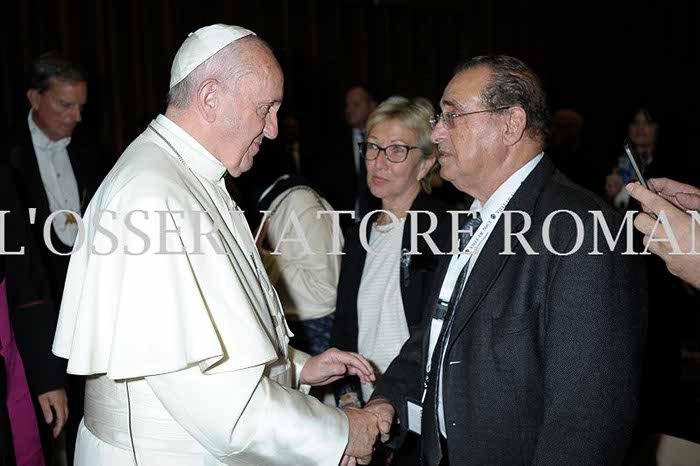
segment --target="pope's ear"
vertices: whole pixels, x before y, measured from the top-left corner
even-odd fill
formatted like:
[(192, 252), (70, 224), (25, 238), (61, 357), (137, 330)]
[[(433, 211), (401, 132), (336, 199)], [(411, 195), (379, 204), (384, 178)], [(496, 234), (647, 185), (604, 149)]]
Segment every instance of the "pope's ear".
[(222, 99), (223, 87), (218, 80), (210, 79), (202, 82), (197, 90), (196, 97), (196, 108), (205, 120), (210, 123), (215, 122), (217, 113), (220, 109), (223, 101)]

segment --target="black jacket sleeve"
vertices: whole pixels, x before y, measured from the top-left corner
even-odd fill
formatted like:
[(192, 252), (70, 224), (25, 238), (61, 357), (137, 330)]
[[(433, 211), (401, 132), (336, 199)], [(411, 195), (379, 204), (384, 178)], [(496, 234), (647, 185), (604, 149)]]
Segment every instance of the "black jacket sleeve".
[(379, 398), (388, 399), (397, 411), (395, 421), (398, 428), (398, 435), (390, 441), (389, 446), (397, 449), (403, 442), (408, 431), (407, 398), (420, 401), (422, 393), (423, 364), (422, 360), (423, 348), (423, 339), (426, 334), (429, 319), (420, 328), (416, 329), (403, 346), (399, 354), (392, 362), (385, 373), (380, 379), (376, 386), (370, 401)]
[(10, 318), (17, 346), (23, 361), (28, 382), (32, 395), (36, 396), (64, 386), (66, 379), (66, 361), (52, 354), (51, 349), (57, 323), (58, 311), (56, 304), (51, 300), (48, 281), (42, 260), (29, 228), (27, 207), (23, 205), (15, 187), (11, 168), (6, 165), (0, 165), (0, 210), (10, 212), (4, 215), (3, 230), (6, 251), (19, 251), (23, 247), (23, 254), (4, 256)]

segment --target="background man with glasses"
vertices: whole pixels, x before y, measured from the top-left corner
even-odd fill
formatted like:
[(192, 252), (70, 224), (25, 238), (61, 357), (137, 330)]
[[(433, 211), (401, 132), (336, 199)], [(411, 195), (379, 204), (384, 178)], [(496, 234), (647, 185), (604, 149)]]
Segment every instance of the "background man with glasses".
[[(612, 231), (617, 231), (622, 221), (601, 199), (567, 180), (543, 153), (548, 123), (545, 95), (538, 77), (521, 60), (504, 56), (475, 57), (462, 66), (445, 89), (440, 104), (443, 113), (433, 118), (433, 139), (438, 145), (442, 177), (475, 198), (471, 208), (481, 220), (462, 227), (475, 229), (466, 246), (473, 254), (444, 256), (432, 296), (426, 302), (437, 312), (410, 338), (380, 381), (367, 408), (386, 421), (398, 416), (401, 435), (392, 441), (399, 443), (408, 430), (420, 433), (425, 465), (620, 464), (631, 437), (637, 406), (643, 322), (646, 306), (643, 272), (638, 258), (611, 251), (601, 238), (601, 255), (589, 255), (595, 240), (593, 219), (588, 210), (602, 211)], [(503, 255), (504, 210), (527, 213), (532, 223), (525, 223), (524, 215), (513, 214), (511, 232), (521, 232), (533, 250), (516, 241), (513, 255)], [(544, 246), (543, 225), (546, 215), (565, 208), (583, 219), (580, 233), (571, 215), (557, 215), (551, 222), (549, 240), (554, 250), (570, 255), (553, 254)], [(576, 250), (576, 237), (583, 237), (583, 244)]]

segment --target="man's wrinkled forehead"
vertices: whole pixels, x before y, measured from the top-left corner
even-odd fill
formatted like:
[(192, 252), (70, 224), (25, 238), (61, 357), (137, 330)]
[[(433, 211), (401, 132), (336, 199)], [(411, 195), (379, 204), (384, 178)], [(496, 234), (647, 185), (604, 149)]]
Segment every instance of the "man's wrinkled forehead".
[(483, 91), (487, 83), (488, 72), (480, 68), (473, 68), (457, 73), (448, 84), (440, 101), (440, 107), (447, 110), (456, 109), (463, 111), (480, 102)]

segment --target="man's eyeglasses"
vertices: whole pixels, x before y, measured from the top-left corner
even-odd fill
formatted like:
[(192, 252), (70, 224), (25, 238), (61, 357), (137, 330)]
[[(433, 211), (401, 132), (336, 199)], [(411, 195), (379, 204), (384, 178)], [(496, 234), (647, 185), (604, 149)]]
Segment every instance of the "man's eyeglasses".
[(402, 162), (406, 160), (410, 151), (411, 150), (420, 148), (417, 146), (410, 146), (397, 144), (384, 147), (378, 145), (370, 142), (360, 142), (358, 144), (361, 156), (367, 160), (375, 160), (383, 150), (385, 157), (389, 162), (398, 163)]
[(487, 113), (505, 110), (511, 108), (511, 106), (503, 106), (496, 108), (462, 113), (446, 112), (433, 116), (429, 121), (432, 129), (436, 127), (439, 122), (443, 121), (447, 127), (451, 129), (455, 127), (455, 120), (456, 118), (474, 114)]

